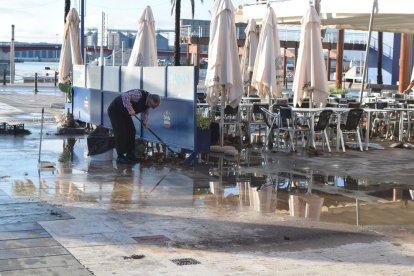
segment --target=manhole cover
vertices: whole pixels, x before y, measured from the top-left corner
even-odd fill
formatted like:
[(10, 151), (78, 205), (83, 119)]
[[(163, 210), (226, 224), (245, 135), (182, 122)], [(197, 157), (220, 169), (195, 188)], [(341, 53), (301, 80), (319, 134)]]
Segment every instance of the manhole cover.
[(163, 235), (154, 235), (152, 236), (145, 236), (133, 237), (134, 240), (141, 243), (161, 243), (166, 242), (171, 240), (167, 237)]
[(172, 259), (171, 261), (177, 265), (179, 266), (190, 265), (201, 264), (200, 262), (192, 258), (181, 258), (179, 259)]

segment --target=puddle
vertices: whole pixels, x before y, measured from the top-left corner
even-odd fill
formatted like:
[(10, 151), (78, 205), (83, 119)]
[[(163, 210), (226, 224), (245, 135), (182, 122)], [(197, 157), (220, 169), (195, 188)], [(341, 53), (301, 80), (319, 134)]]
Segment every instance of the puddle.
[[(188, 208), (198, 208), (248, 213), (252, 216), (277, 216), (283, 218), (293, 217), (308, 220), (357, 225), (394, 224), (414, 224), (414, 187), (393, 182), (377, 182), (367, 179), (356, 178), (345, 174), (331, 175), (312, 170), (308, 167), (296, 168), (293, 162), (279, 167), (279, 170), (265, 174), (258, 170), (270, 161), (279, 166), (280, 160), (265, 159), (260, 152), (250, 150), (242, 153), (240, 159), (213, 155), (209, 157), (209, 165), (204, 165), (194, 168), (178, 168), (171, 166), (148, 166), (144, 164), (138, 164), (134, 166), (119, 166), (114, 162), (91, 162), (87, 156), (86, 140), (82, 137), (71, 138), (49, 137), (44, 140), (42, 155), (42, 159), (57, 163), (55, 170), (38, 172), (37, 168), (38, 152), (38, 134), (34, 133), (26, 138), (13, 138), (1, 140), (8, 158), (0, 161), (0, 189), (11, 196), (24, 197), (38, 197), (48, 200), (105, 204), (114, 208), (132, 209), (149, 207)], [(240, 168), (250, 168), (247, 174)], [(282, 169), (291, 166), (290, 170)]]

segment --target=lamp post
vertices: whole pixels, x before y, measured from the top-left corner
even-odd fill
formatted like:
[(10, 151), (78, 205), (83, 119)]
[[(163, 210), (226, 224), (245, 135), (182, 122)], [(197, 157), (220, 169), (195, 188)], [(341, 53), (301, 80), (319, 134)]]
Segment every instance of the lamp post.
[(10, 84), (14, 84), (15, 74), (15, 65), (14, 61), (15, 57), (15, 36), (14, 38), (15, 25), (11, 25), (12, 31), (10, 49)]

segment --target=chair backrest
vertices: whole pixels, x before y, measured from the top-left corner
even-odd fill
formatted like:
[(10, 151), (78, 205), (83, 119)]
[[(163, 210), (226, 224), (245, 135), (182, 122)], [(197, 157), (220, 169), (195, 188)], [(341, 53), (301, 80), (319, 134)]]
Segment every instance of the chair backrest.
[(246, 98), (242, 98), (242, 102), (247, 103), (260, 103), (261, 101), (260, 97), (257, 95), (250, 95)]
[(271, 109), (273, 113), (279, 113), (281, 107), (289, 107), (289, 105), (281, 105), (275, 104), (271, 106)]
[(253, 102), (252, 111), (252, 117), (253, 121), (265, 119), (266, 121), (266, 117), (263, 113), (262, 109), (268, 110), (269, 109), (269, 105), (268, 104), (254, 103)]
[(388, 103), (386, 102), (377, 102), (376, 104), (376, 108), (379, 109), (386, 109), (384, 108), (388, 107)]
[[(309, 108), (310, 107), (310, 103), (308, 102), (302, 102), (301, 106), (300, 107), (300, 108)], [(297, 106), (298, 108), (299, 106), (298, 104)]]
[(358, 102), (348, 102), (348, 108), (360, 108), (361, 106), (362, 105)]
[(326, 107), (336, 107), (334, 108), (338, 107), (338, 103), (328, 103), (327, 102)]
[(277, 115), (268, 110), (268, 108), (262, 106), (260, 107), (259, 108), (260, 112), (262, 115), (264, 119), (265, 124), (270, 128), (274, 128), (276, 127), (275, 125), (271, 125), (272, 123), (271, 124), (272, 120), (274, 122), (276, 121), (274, 120)]
[(238, 114), (238, 106), (235, 108), (234, 108), (229, 105), (227, 105), (224, 110), (224, 114), (230, 116), (234, 116)]
[(279, 98), (275, 100), (275, 104), (278, 105), (288, 105), (288, 99), (286, 98)]
[(314, 131), (320, 131), (325, 130), (328, 125), (330, 120), (331, 114), (332, 116), (333, 111), (328, 109), (324, 109), (319, 115), (319, 118), (317, 123), (314, 129)]
[(394, 98), (397, 100), (404, 100), (405, 98), (405, 94), (396, 93), (395, 95), (394, 93)]
[(252, 109), (252, 113), (255, 114), (262, 114), (261, 109), (262, 107), (266, 109), (269, 109), (269, 104), (255, 103), (253, 103)]
[(289, 125), (289, 121), (292, 121), (293, 114), (292, 109), (291, 107), (287, 107), (281, 106), (279, 111), (280, 125), (281, 126), (287, 126)]
[(364, 110), (359, 108), (354, 108), (356, 109), (351, 109), (348, 113), (347, 119), (346, 122), (344, 129), (345, 130), (351, 131), (352, 130), (356, 130), (359, 124), (363, 114)]
[(376, 108), (377, 103), (373, 102), (368, 102), (364, 104), (365, 107), (372, 108)]

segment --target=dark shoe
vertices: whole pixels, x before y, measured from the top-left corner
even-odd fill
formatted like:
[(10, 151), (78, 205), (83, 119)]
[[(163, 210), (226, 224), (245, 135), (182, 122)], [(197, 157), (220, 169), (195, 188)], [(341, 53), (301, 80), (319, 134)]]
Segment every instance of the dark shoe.
[(140, 160), (140, 159), (136, 157), (133, 153), (130, 153), (126, 154), (126, 159), (127, 159), (134, 162), (139, 162)]
[(137, 163), (129, 159), (124, 156), (121, 156), (117, 158), (117, 163), (122, 164), (134, 164)]

